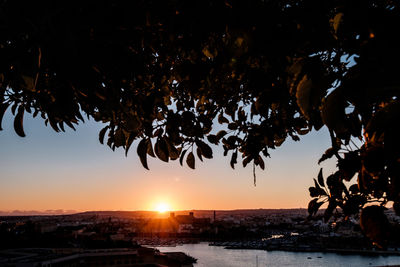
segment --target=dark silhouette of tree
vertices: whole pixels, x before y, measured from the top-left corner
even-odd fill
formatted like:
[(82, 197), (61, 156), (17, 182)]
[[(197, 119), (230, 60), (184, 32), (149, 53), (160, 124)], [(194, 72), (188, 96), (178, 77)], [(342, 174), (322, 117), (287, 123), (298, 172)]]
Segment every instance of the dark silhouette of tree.
[[(14, 127), (18, 136), (24, 136), (23, 119), (25, 114), (39, 115), (56, 131), (63, 131), (66, 125), (73, 128), (85, 115), (108, 125), (100, 132), (99, 139), (113, 149), (123, 147), (127, 153), (134, 140), (140, 140), (137, 152), (144, 167), (148, 169), (147, 156), (156, 157), (166, 162), (177, 159), (194, 169), (196, 160), (211, 159), (213, 155), (210, 144), (222, 146), (233, 169), (240, 158), (244, 166), (251, 164), (264, 170), (264, 158), (289, 137), (297, 141), (299, 136), (325, 126), (329, 129), (332, 144), (320, 159), (337, 158), (337, 172), (324, 179), (321, 169), (314, 186), (309, 189), (313, 199), (309, 204), (309, 213), (314, 215), (323, 203), (328, 203), (324, 218), (329, 219), (335, 209), (340, 208), (346, 216), (361, 211), (361, 226), (366, 234), (381, 247), (385, 246), (388, 236), (387, 221), (382, 208), (389, 201), (394, 201), (393, 208), (400, 215), (400, 143), (397, 127), (400, 117), (399, 39), (396, 33), (400, 27), (400, 9), (397, 1), (383, 0), (334, 1), (298, 0), (256, 0), (250, 1), (228, 0), (91, 1), (46, 3), (41, 1), (13, 1), (1, 0), (0, 8), (0, 117), (9, 107), (15, 116)], [(348, 189), (342, 181), (358, 180)], [(216, 123), (222, 125), (224, 130), (214, 131)]]

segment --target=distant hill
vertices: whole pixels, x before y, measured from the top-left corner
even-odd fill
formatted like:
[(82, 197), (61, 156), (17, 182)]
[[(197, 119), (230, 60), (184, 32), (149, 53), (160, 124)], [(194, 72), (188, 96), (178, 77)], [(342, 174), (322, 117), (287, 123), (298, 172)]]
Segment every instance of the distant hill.
[(31, 210), (22, 210), (4, 211), (0, 211), (0, 216), (42, 216), (61, 215), (66, 215), (75, 214), (78, 212), (75, 210), (66, 210), (58, 209), (56, 210), (47, 210), (43, 211)]

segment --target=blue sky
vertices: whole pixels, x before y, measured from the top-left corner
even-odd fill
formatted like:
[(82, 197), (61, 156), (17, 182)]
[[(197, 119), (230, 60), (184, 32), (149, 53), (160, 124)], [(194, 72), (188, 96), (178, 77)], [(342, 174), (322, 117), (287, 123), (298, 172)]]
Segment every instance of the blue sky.
[[(76, 132), (68, 128), (67, 133), (56, 133), (50, 127), (46, 127), (42, 119), (33, 119), (25, 114), (24, 127), (27, 137), (23, 138), (17, 136), (13, 129), (12, 116), (8, 110), (3, 120), (3, 129), (0, 133), (0, 165), (1, 169), (0, 188), (0, 211), (25, 210), (41, 210), (58, 209), (84, 211), (89, 210), (152, 210), (161, 202), (167, 203), (171, 209), (224, 209), (247, 208), (294, 208), (305, 207), (310, 199), (307, 188), (313, 184), (312, 178), (317, 176), (320, 167), (317, 161), (329, 145), (329, 137), (325, 128), (302, 137), (300, 143), (288, 140), (276, 150), (271, 152), (271, 158), (266, 159), (266, 171), (257, 169), (257, 187), (253, 185), (252, 167), (243, 168), (238, 164), (234, 171), (229, 165), (229, 157), (224, 157), (222, 149), (214, 146), (214, 159), (203, 162), (196, 161), (196, 170), (191, 170), (187, 166), (181, 167), (178, 162), (165, 163), (158, 160), (149, 159), (150, 171), (145, 170), (141, 165), (136, 154), (136, 147), (132, 147), (126, 158), (122, 149), (114, 152), (105, 145), (101, 145), (98, 140), (98, 132), (102, 128), (101, 124), (89, 121), (79, 125)], [(335, 162), (331, 160), (321, 165), (326, 175), (334, 171)]]

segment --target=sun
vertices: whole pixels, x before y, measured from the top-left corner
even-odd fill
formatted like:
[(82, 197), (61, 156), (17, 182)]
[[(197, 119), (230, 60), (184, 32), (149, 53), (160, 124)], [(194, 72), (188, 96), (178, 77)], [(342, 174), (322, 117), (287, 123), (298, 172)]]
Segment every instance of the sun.
[(168, 204), (163, 202), (162, 203), (158, 203), (155, 208), (155, 210), (159, 212), (160, 213), (164, 213), (170, 210), (170, 208)]

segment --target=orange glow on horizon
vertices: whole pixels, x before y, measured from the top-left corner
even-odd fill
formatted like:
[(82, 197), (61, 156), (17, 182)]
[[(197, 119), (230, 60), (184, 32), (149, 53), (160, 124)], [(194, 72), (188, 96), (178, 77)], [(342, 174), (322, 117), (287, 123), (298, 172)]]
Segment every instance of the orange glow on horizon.
[(169, 204), (168, 204), (164, 202), (161, 202), (157, 204), (156, 203), (155, 210), (160, 213), (164, 213), (171, 210)]

